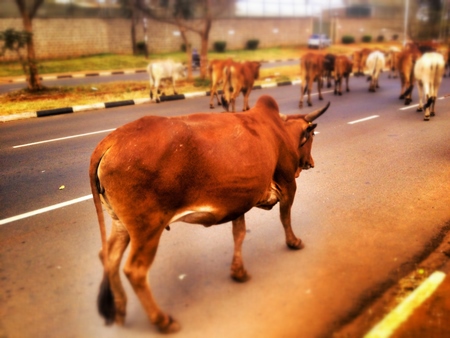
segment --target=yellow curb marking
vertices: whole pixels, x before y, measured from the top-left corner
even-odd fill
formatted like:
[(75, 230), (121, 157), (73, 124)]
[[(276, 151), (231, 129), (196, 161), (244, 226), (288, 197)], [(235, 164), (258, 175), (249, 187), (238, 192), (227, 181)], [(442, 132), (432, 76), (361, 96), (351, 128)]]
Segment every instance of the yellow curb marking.
[(431, 296), (444, 279), (446, 275), (443, 272), (437, 271), (432, 274), (416, 289), (407, 297), (392, 311), (380, 322), (367, 333), (363, 338), (385, 338), (390, 337), (401, 324), (408, 319), (415, 309), (419, 307), (429, 296)]

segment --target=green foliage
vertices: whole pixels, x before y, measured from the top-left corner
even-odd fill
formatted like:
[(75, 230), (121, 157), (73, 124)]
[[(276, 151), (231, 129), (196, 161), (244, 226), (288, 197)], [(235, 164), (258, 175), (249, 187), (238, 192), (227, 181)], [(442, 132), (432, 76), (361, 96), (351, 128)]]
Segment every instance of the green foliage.
[(384, 40), (384, 36), (383, 35), (379, 35), (376, 40), (378, 42), (383, 42)]
[(140, 41), (136, 43), (136, 49), (139, 54), (145, 54), (146, 52), (146, 45), (145, 41)]
[(362, 42), (366, 43), (370, 43), (372, 40), (372, 36), (370, 35), (364, 35), (361, 40)]
[(255, 50), (257, 49), (259, 44), (259, 40), (257, 39), (251, 39), (246, 42), (246, 49), (251, 50)]
[(3, 45), (1, 50), (0, 55), (4, 55), (7, 50), (18, 53), (20, 58), (20, 50), (25, 47), (30, 40), (32, 34), (25, 31), (17, 31), (11, 28), (4, 31), (0, 32), (0, 41), (3, 41)]
[(226, 48), (226, 41), (215, 41), (213, 45), (215, 53), (216, 52), (221, 53), (225, 52)]
[(351, 44), (355, 42), (355, 38), (354, 37), (349, 35), (344, 35), (346, 36), (343, 36), (341, 41), (342, 41), (343, 44)]

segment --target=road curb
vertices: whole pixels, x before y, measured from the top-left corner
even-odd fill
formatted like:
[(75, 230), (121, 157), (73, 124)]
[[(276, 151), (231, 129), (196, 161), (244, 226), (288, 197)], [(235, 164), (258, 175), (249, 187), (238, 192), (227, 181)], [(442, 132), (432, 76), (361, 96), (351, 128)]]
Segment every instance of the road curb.
[(435, 271), (417, 288), (410, 294), (393, 310), (387, 315), (364, 336), (364, 338), (387, 338), (391, 336), (403, 322), (405, 322), (416, 309), (432, 295), (445, 279), (446, 275), (444, 272), (439, 271)]
[[(40, 76), (40, 80), (55, 80), (60, 79), (81, 78), (85, 77), (106, 76), (117, 75), (132, 74), (145, 73), (148, 71), (145, 69), (131, 69), (127, 70), (104, 71), (94, 72), (70, 74), (48, 75)], [(297, 59), (293, 58), (287, 59), (263, 60), (258, 61), (264, 63), (275, 63), (280, 62), (299, 61), (300, 58)], [(17, 83), (26, 82), (26, 77), (14, 77), (5, 81), (7, 83)]]
[[(103, 109), (132, 105), (137, 105), (147, 103), (155, 103), (155, 100), (148, 98), (138, 98), (138, 99), (98, 103), (87, 105), (82, 105), (70, 107), (63, 107), (59, 108), (35, 111), (36, 112), (28, 112), (4, 116), (0, 116), (0, 122), (5, 122), (29, 118), (53, 116), (57, 115), (68, 114), (85, 111)], [(197, 92), (173, 95), (164, 96), (160, 96), (161, 102), (188, 99), (193, 98), (210, 96), (210, 91), (205, 91), (201, 92)], [(300, 83), (300, 80), (295, 80), (293, 81), (288, 81), (276, 83), (270, 83), (254, 86), (253, 89), (262, 89), (285, 86), (296, 85)], [(217, 93), (222, 94), (222, 90)]]

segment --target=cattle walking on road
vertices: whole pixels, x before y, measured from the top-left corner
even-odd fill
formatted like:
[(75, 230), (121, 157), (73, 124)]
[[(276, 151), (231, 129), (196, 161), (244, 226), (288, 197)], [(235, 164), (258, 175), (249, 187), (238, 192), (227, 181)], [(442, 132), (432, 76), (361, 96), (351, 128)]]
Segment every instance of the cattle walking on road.
[(308, 106), (312, 106), (311, 95), (312, 86), (314, 81), (317, 81), (317, 85), (319, 97), (319, 100), (323, 100), (322, 92), (321, 91), (323, 82), (322, 78), (324, 70), (324, 54), (308, 53), (301, 57), (300, 62), (300, 95), (299, 108), (303, 108), (303, 98), (306, 91), (308, 95), (307, 102)]
[(445, 69), (445, 62), (442, 54), (435, 52), (430, 52), (422, 55), (417, 61), (414, 68), (414, 75), (417, 81), (419, 96), (419, 105), (417, 111), (424, 111), (424, 120), (426, 121), (430, 120), (430, 116), (435, 116), (435, 103), (438, 95), (438, 91), (440, 86)]
[[(286, 116), (280, 114), (277, 103), (271, 96), (261, 96), (253, 108), (244, 113), (196, 114), (174, 117), (147, 116), (118, 128), (101, 141), (92, 154), (89, 170), (90, 183), (101, 233), (102, 245), (100, 256), (104, 269), (104, 274), (98, 299), (99, 311), (108, 324), (124, 324), (126, 309), (126, 295), (119, 276), (120, 261), (129, 243), (130, 249), (124, 271), (150, 320), (161, 331), (166, 333), (178, 331), (181, 327), (174, 319), (160, 309), (154, 299), (148, 283), (148, 271), (154, 259), (162, 232), (172, 223), (180, 221), (210, 226), (231, 221), (235, 246), (231, 267), (231, 278), (241, 282), (248, 280), (249, 276), (244, 268), (241, 249), (246, 232), (245, 213), (254, 207), (270, 209), (279, 202), (281, 222), (284, 228), (286, 245), (292, 249), (303, 249), (303, 242), (294, 234), (291, 224), (291, 210), (296, 190), (296, 179), (302, 170), (312, 167), (311, 150), (315, 125), (313, 121), (325, 112), (329, 105), (310, 113)], [(102, 204), (112, 218), (112, 231), (107, 240)]]
[(412, 50), (408, 48), (409, 49), (405, 49), (398, 53), (397, 58), (397, 63), (401, 84), (401, 92), (399, 98), (403, 100), (405, 105), (409, 105), (412, 101), (412, 93), (415, 81), (414, 76), (414, 67), (417, 60), (423, 54), (417, 49)]
[(175, 88), (175, 82), (181, 79), (186, 78), (186, 68), (183, 64), (175, 62), (171, 60), (167, 60), (165, 61), (156, 62), (150, 63), (147, 67), (147, 71), (149, 75), (150, 91), (150, 98), (153, 99), (153, 88), (157, 89), (156, 90), (155, 101), (159, 103), (160, 101), (160, 93), (161, 95), (160, 86), (162, 81), (170, 81), (173, 91), (174, 95), (178, 95)]
[(349, 78), (352, 71), (353, 65), (352, 61), (347, 56), (343, 55), (338, 55), (335, 59), (334, 75), (335, 81), (334, 95), (342, 95), (342, 82), (344, 78), (346, 82), (346, 91), (348, 92), (350, 91), (349, 86)]
[(235, 105), (236, 99), (242, 91), (244, 98), (243, 111), (250, 110), (249, 101), (249, 97), (254, 85), (255, 80), (259, 78), (259, 71), (261, 66), (261, 62), (251, 61), (247, 61), (242, 63), (234, 62), (226, 65), (223, 70), (223, 87), (222, 104), (226, 111), (229, 111), (229, 107), (231, 106), (231, 111), (235, 113)]
[(221, 105), (221, 102), (219, 98), (217, 89), (218, 85), (223, 82), (223, 76), (224, 68), (230, 66), (233, 62), (231, 58), (224, 60), (213, 60), (209, 63), (208, 68), (209, 73), (211, 82), (210, 95), (210, 109), (214, 108), (214, 97), (216, 97), (217, 105)]
[(380, 73), (384, 69), (385, 65), (385, 57), (383, 53), (379, 51), (374, 51), (368, 55), (366, 62), (366, 66), (369, 76), (368, 81), (370, 81), (369, 88), (369, 92), (375, 92), (378, 87), (379, 89), (379, 81), (378, 83)]

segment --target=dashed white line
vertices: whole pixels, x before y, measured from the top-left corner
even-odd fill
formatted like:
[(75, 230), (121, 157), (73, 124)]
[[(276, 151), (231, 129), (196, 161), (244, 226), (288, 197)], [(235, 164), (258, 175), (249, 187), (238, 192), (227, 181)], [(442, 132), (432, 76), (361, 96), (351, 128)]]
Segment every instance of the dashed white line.
[(374, 119), (379, 117), (379, 115), (374, 115), (372, 116), (371, 116), (364, 118), (356, 120), (355, 120), (347, 123), (350, 124), (354, 124), (362, 122), (369, 120)]
[(110, 129), (93, 132), (75, 135), (59, 138), (52, 139), (35, 142), (31, 143), (13, 146), (13, 148), (18, 148), (36, 145), (46, 143), (58, 141), (75, 138), (87, 136), (96, 134), (110, 132), (115, 130), (115, 128), (111, 129)]
[(91, 194), (68, 201), (60, 203), (54, 205), (39, 209), (29, 212), (15, 216), (1, 220), (0, 221), (0, 225), (2, 225), (19, 220), (31, 217), (39, 214), (57, 209), (74, 204), (93, 198), (92, 194)]

